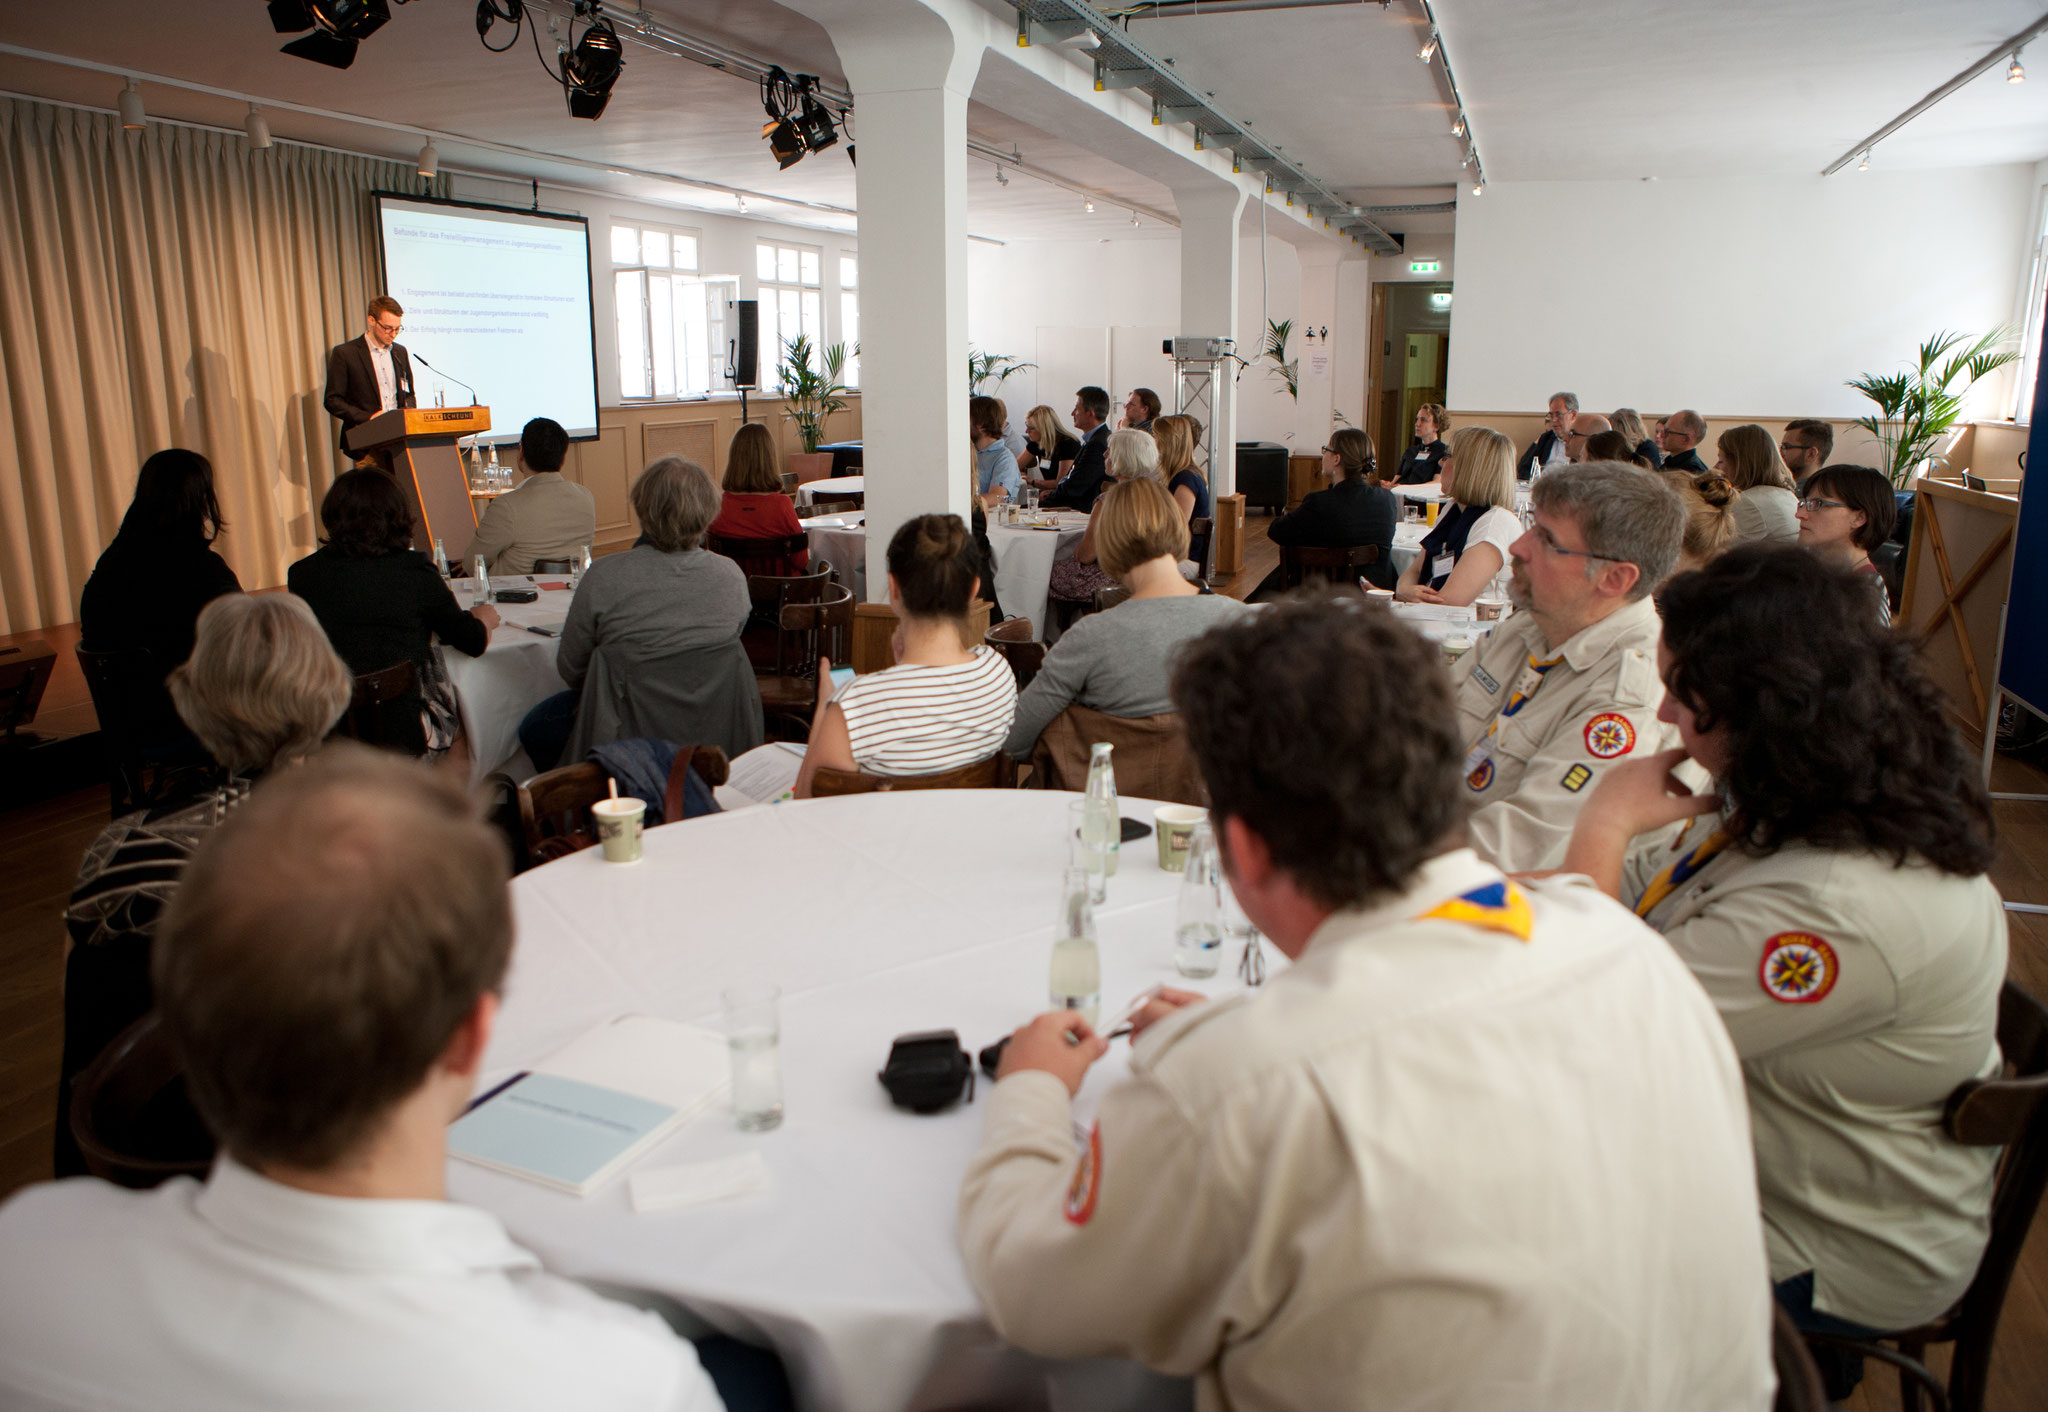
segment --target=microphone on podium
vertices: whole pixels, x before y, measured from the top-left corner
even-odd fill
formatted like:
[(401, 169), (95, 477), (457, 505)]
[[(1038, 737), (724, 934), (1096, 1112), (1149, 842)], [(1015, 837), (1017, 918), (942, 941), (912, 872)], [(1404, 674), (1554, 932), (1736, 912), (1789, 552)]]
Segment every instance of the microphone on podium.
[(409, 349), (408, 352), (413, 360), (435, 372), (437, 376), (442, 376), (456, 382), (472, 393), (472, 406), (479, 405), (476, 389), (462, 380), (450, 374), (441, 373), (439, 369), (421, 355)]

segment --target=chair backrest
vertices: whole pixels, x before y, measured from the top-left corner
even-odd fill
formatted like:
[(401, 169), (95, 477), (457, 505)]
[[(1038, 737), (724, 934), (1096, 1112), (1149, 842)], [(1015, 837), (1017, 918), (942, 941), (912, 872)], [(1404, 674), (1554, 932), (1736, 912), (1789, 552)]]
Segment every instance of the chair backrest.
[(1085, 787), (1091, 744), (1103, 741), (1114, 746), (1112, 761), (1119, 794), (1206, 807), (1208, 799), (1177, 713), (1167, 713), (1141, 718), (1119, 718), (1078, 704), (1069, 706), (1046, 725), (1030, 755), (1035, 772), (1046, 788), (1079, 791)]
[(820, 656), (829, 657), (835, 665), (846, 665), (850, 658), (854, 607), (852, 591), (842, 586), (812, 602), (785, 602), (779, 612), (776, 663), (777, 676), (813, 676)]
[(791, 603), (820, 601), (831, 586), (831, 572), (829, 566), (819, 562), (803, 574), (787, 576), (750, 573), (747, 577), (748, 593), (753, 603), (768, 611), (770, 616), (779, 617), (781, 607)]
[(162, 787), (161, 752), (183, 728), (165, 686), (165, 671), (153, 653), (140, 649), (106, 651), (88, 650), (81, 645), (74, 649), (91, 698), (108, 767), (111, 811), (116, 818), (146, 804)]
[(1116, 606), (1129, 599), (1131, 595), (1130, 589), (1121, 583), (1115, 583), (1096, 589), (1093, 596), (1093, 606), (1095, 611), (1100, 612)]
[(393, 748), (404, 748), (405, 743), (392, 737), (384, 706), (414, 690), (417, 672), (412, 662), (404, 661), (387, 668), (354, 676), (350, 705), (336, 728), (339, 732), (368, 745)]
[(1819, 1370), (1800, 1331), (1784, 1308), (1774, 1299), (1772, 1303), (1772, 1356), (1778, 1385), (1772, 1412), (1827, 1412), (1831, 1405)]
[(1213, 530), (1214, 526), (1214, 517), (1194, 517), (1189, 523), (1191, 547), (1200, 547), (1201, 553), (1196, 557), (1197, 577), (1205, 582), (1213, 576), (1215, 547)]
[(821, 767), (813, 773), (811, 788), (814, 797), (821, 797), (907, 790), (1013, 788), (1015, 783), (1015, 768), (1007, 755), (1000, 751), (985, 759), (951, 771), (921, 776), (881, 776), (857, 770), (849, 771)]
[(855, 492), (841, 491), (823, 491), (813, 490), (810, 497), (812, 506), (817, 510), (836, 511), (864, 509), (864, 491)]
[(1354, 582), (1360, 570), (1379, 563), (1380, 550), (1377, 543), (1346, 547), (1306, 546), (1285, 545), (1280, 550), (1281, 587), (1288, 588), (1296, 587), (1307, 577), (1321, 578), (1348, 585)]
[(796, 555), (809, 551), (809, 538), (805, 532), (792, 535), (759, 538), (707, 535), (706, 547), (712, 552), (734, 560), (751, 576), (759, 566), (776, 567)]
[(1017, 615), (992, 625), (984, 634), (984, 642), (1003, 656), (1013, 673), (1017, 690), (1021, 693), (1037, 675), (1045, 660), (1047, 649), (1044, 644), (1035, 640), (1030, 619)]
[(539, 559), (533, 562), (532, 573), (536, 575), (545, 574), (568, 574), (574, 572), (575, 564), (572, 559)]
[(0, 732), (11, 739), (20, 728), (33, 720), (55, 666), (55, 651), (45, 643), (33, 642), (19, 647), (0, 648)]
[(584, 761), (538, 774), (518, 787), (518, 810), (527, 856), (534, 865), (592, 846), (596, 840), (589, 809), (599, 800), (610, 796), (609, 782), (605, 771), (594, 762)]
[(212, 1163), (217, 1145), (193, 1110), (186, 1095), (182, 1069), (153, 1011), (120, 1033), (75, 1079), (68, 1121), (86, 1168), (95, 1176), (123, 1187), (143, 1190), (180, 1174), (204, 1178)]

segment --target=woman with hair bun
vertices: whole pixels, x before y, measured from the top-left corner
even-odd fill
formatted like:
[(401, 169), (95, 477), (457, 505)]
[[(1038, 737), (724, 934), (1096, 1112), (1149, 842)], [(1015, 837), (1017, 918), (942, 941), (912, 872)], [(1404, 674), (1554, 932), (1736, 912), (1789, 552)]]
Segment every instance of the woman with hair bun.
[(980, 584), (967, 525), (951, 514), (920, 516), (904, 523), (891, 539), (887, 553), (889, 601), (899, 620), (894, 642), (895, 666), (852, 679), (836, 692), (832, 691), (829, 658), (820, 660), (820, 696), (794, 795), (809, 798), (811, 780), (820, 766), (892, 776), (940, 774), (988, 758), (1004, 744), (1016, 707), (1014, 676), (1003, 658), (979, 642), (970, 648), (969, 609)]
[(1595, 432), (1586, 441), (1584, 459), (1588, 461), (1609, 461), (1636, 466), (1641, 469), (1653, 469), (1648, 459), (1644, 457), (1624, 433), (1617, 430)]
[[(1677, 726), (1682, 748), (1610, 765), (1582, 809), (1564, 862), (1644, 917), (1691, 968), (1721, 1013), (1744, 1071), (1771, 1272), (1779, 1301), (1802, 1327), (1851, 1333), (1914, 1327), (1948, 1311), (1972, 1278), (1985, 1245), (1996, 1148), (1958, 1145), (1941, 1130), (1945, 1102), (1961, 1083), (2001, 1072), (1996, 1027), (2008, 945), (2001, 898), (1986, 873), (1996, 854), (1991, 805), (1974, 760), (1945, 716), (1945, 699), (1919, 666), (1916, 644), (1879, 624), (1861, 576), (1794, 547), (1737, 545), (1701, 570), (1674, 576), (1661, 591), (1663, 720)], [(1711, 791), (1694, 794), (1670, 772), (1688, 756), (1712, 778)], [(1829, 1396), (1847, 1398), (1848, 1368)], [(1674, 842), (1668, 827), (1690, 820)]]
[(1658, 473), (1685, 504), (1687, 513), (1678, 562), (1679, 572), (1701, 568), (1731, 545), (1735, 537), (1733, 507), (1739, 494), (1726, 477), (1712, 471), (1696, 475), (1676, 471)]
[[(1392, 588), (1396, 577), (1391, 555), (1399, 509), (1392, 492), (1378, 481), (1373, 442), (1367, 433), (1357, 428), (1344, 428), (1334, 433), (1323, 450), (1323, 472), (1329, 487), (1306, 495), (1297, 507), (1274, 520), (1268, 530), (1269, 541), (1277, 545), (1349, 548), (1371, 544), (1379, 547), (1378, 561), (1366, 569), (1365, 577), (1377, 587)], [(1278, 569), (1255, 592), (1254, 597), (1278, 585)]]

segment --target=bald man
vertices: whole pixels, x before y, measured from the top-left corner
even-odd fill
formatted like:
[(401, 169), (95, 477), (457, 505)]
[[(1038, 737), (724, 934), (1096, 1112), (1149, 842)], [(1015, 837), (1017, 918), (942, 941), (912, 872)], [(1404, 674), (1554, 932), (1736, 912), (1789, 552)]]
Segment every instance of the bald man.
[(1585, 460), (1585, 449), (1588, 438), (1596, 433), (1613, 429), (1609, 418), (1596, 413), (1577, 413), (1574, 419), (1571, 430), (1566, 439), (1567, 456), (1569, 461), (1575, 463)]
[(1664, 460), (1662, 469), (1666, 471), (1676, 470), (1696, 475), (1710, 469), (1694, 450), (1704, 439), (1707, 427), (1699, 412), (1683, 408), (1667, 417), (1656, 435)]

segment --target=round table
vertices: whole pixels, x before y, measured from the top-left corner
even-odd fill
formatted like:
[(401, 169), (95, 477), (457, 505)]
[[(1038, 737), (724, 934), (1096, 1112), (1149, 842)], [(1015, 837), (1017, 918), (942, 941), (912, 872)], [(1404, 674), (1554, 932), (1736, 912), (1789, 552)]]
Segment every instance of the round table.
[(800, 521), (808, 536), (813, 567), (820, 562), (830, 565), (838, 575), (840, 582), (850, 587), (856, 603), (867, 601), (866, 544), (865, 516), (859, 512), (820, 516)]
[(1038, 514), (1053, 527), (1040, 528), (1027, 524), (1012, 526), (989, 525), (988, 534), (995, 565), (995, 590), (1004, 612), (1030, 619), (1034, 639), (1043, 641), (1051, 570), (1054, 560), (1072, 557), (1087, 526), (1088, 516), (1082, 512), (1052, 511)]
[[(807, 1409), (873, 1412), (928, 1405), (1187, 1406), (1188, 1386), (1118, 1360), (1042, 1361), (1005, 1346), (986, 1325), (958, 1254), (954, 1226), (960, 1179), (981, 1137), (982, 1102), (923, 1117), (892, 1107), (875, 1076), (897, 1034), (952, 1027), (974, 1052), (1047, 1007), (1047, 973), (1072, 794), (1036, 791), (915, 791), (796, 802), (732, 812), (649, 830), (642, 863), (614, 866), (590, 849), (520, 876), (512, 885), (519, 940), (483, 1082), (538, 1060), (595, 1026), (630, 1011), (714, 1025), (722, 987), (757, 978), (781, 985), (786, 1119), (776, 1132), (741, 1134), (719, 1103), (640, 1160), (646, 1169), (758, 1151), (773, 1173), (770, 1194), (641, 1216), (632, 1212), (623, 1178), (583, 1199), (461, 1163), (450, 1163), (451, 1195), (499, 1214), (515, 1237), (561, 1273), (664, 1294), (721, 1329), (776, 1346)], [(1146, 985), (1175, 982), (1172, 933), (1179, 876), (1158, 869), (1152, 837), (1128, 845), (1098, 918), (1105, 1018)], [(1090, 1075), (1076, 1109), (1085, 1118), (1129, 1064), (1120, 1041)], [(1194, 989), (1233, 990), (1236, 955), (1227, 947), (1221, 974)], [(1153, 803), (1126, 799), (1123, 813), (1150, 823)]]
[(828, 478), (811, 481), (798, 485), (795, 503), (800, 510), (813, 505), (813, 492), (838, 493), (864, 493), (864, 476)]
[[(472, 784), (523, 759), (516, 730), (527, 713), (544, 699), (566, 689), (556, 667), (559, 638), (527, 631), (528, 627), (544, 627), (559, 633), (572, 597), (565, 576), (491, 576), (491, 588), (537, 588), (540, 596), (534, 603), (494, 603), (502, 619), (480, 658), (444, 648), (443, 659), (456, 692), (472, 760)], [(471, 603), (474, 580), (463, 577), (450, 584), (459, 604)]]

